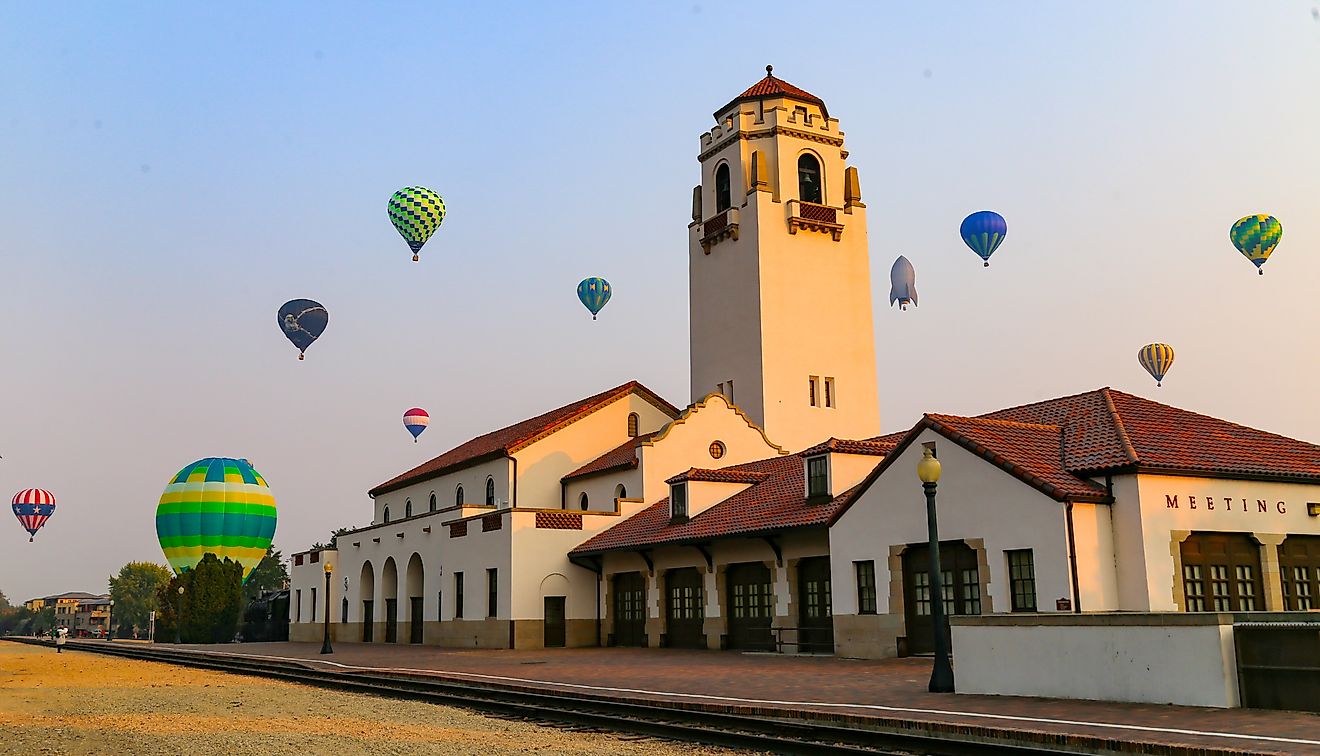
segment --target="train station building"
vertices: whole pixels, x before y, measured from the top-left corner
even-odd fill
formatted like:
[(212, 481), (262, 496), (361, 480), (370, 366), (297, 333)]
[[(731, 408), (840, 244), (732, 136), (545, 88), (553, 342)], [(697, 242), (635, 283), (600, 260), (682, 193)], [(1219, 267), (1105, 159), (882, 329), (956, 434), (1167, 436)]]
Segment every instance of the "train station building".
[(873, 658), (923, 652), (931, 634), (924, 498), (915, 463), (930, 447), (945, 467), (938, 495), (946, 607), (954, 614), (1310, 610), (1320, 593), (1320, 447), (1105, 389), (970, 417), (929, 414), (911, 429), (881, 433), (865, 204), (839, 128), (823, 100), (769, 73), (714, 113), (715, 125), (699, 137), (700, 184), (693, 191), (688, 253), (692, 394), (682, 409), (635, 381), (603, 391), (475, 438), (372, 488), (372, 524), (339, 536), (333, 548), (295, 553), (291, 573), (291, 640), (319, 640), (325, 618), (325, 570), (330, 570), (330, 624), (336, 641), (498, 648), (610, 645), (705, 648), (771, 648)]

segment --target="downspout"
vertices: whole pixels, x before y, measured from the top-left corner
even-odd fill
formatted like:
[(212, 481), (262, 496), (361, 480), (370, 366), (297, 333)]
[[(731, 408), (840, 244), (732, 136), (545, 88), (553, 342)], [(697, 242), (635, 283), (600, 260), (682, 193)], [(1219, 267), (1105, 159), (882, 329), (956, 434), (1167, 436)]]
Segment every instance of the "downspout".
[(1073, 502), (1066, 501), (1066, 522), (1068, 545), (1068, 554), (1071, 576), (1071, 584), (1073, 599), (1073, 613), (1081, 613), (1079, 584), (1075, 542), (1075, 537), (1073, 515)]
[(517, 508), (517, 493), (518, 471), (518, 462), (515, 456), (511, 455), (506, 455), (511, 460), (513, 477), (511, 489), (511, 493), (510, 508)]

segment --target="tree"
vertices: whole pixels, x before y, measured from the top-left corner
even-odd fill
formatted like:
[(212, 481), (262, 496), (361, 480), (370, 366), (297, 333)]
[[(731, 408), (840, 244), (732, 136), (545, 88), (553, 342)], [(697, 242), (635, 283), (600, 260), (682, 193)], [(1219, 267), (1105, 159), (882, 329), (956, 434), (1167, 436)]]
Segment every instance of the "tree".
[[(227, 558), (221, 562), (213, 553), (206, 553), (198, 565), (158, 588), (156, 640), (166, 642), (173, 640), (177, 623), (181, 640), (186, 643), (222, 643), (232, 641), (237, 632), (244, 604), (242, 589), (243, 565)], [(181, 598), (178, 592), (180, 586), (185, 590)], [(179, 609), (182, 616), (176, 616)]]
[(109, 577), (110, 596), (115, 602), (112, 621), (120, 628), (120, 637), (128, 637), (134, 628), (144, 632), (148, 626), (150, 612), (158, 607), (157, 594), (160, 586), (171, 581), (170, 569), (158, 564), (149, 562), (130, 562), (120, 568), (118, 575)]
[(328, 544), (317, 542), (311, 546), (311, 550), (315, 551), (330, 548), (337, 548), (337, 538), (347, 533), (352, 529), (345, 527), (341, 527), (333, 530), (330, 540)]
[(10, 608), (10, 603), (6, 596), (2, 590), (0, 590), (0, 609), (5, 609)]
[(289, 579), (288, 571), (284, 558), (279, 550), (272, 545), (268, 549), (266, 555), (250, 574), (243, 588), (245, 604), (260, 598), (263, 591), (281, 589), (287, 586)]

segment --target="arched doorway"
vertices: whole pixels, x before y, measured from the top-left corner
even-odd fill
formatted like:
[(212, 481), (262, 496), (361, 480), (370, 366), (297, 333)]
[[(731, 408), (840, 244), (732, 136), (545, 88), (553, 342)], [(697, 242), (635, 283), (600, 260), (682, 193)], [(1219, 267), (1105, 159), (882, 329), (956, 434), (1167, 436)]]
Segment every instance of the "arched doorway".
[(409, 560), (406, 573), (406, 589), (409, 601), (409, 642), (415, 644), (423, 643), (424, 595), (424, 570), (420, 554), (414, 553)]
[(374, 600), (375, 584), (374, 569), (370, 561), (364, 561), (358, 584), (362, 607), (361, 622), (362, 628), (361, 639), (365, 644), (374, 641)]
[(397, 597), (398, 587), (398, 581), (397, 568), (394, 560), (392, 556), (385, 561), (382, 575), (382, 591), (384, 603), (385, 620), (385, 643), (397, 643), (398, 605)]
[(569, 584), (567, 578), (559, 573), (552, 573), (543, 579), (540, 587), (543, 603), (543, 644), (545, 648), (562, 647), (566, 646), (566, 600)]

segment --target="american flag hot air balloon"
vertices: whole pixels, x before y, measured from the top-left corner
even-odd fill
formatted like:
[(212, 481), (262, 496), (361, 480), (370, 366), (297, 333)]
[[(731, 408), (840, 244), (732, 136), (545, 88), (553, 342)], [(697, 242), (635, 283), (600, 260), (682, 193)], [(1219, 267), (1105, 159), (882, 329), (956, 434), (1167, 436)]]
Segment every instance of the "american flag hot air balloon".
[(403, 420), (405, 427), (412, 435), (416, 444), (418, 436), (429, 426), (429, 415), (424, 409), (415, 407), (408, 410), (404, 413)]
[(56, 504), (56, 498), (47, 490), (35, 488), (23, 489), (14, 495), (12, 502), (12, 508), (15, 515), (24, 529), (30, 534), (30, 543), (34, 538), (36, 533), (45, 523), (54, 512)]

